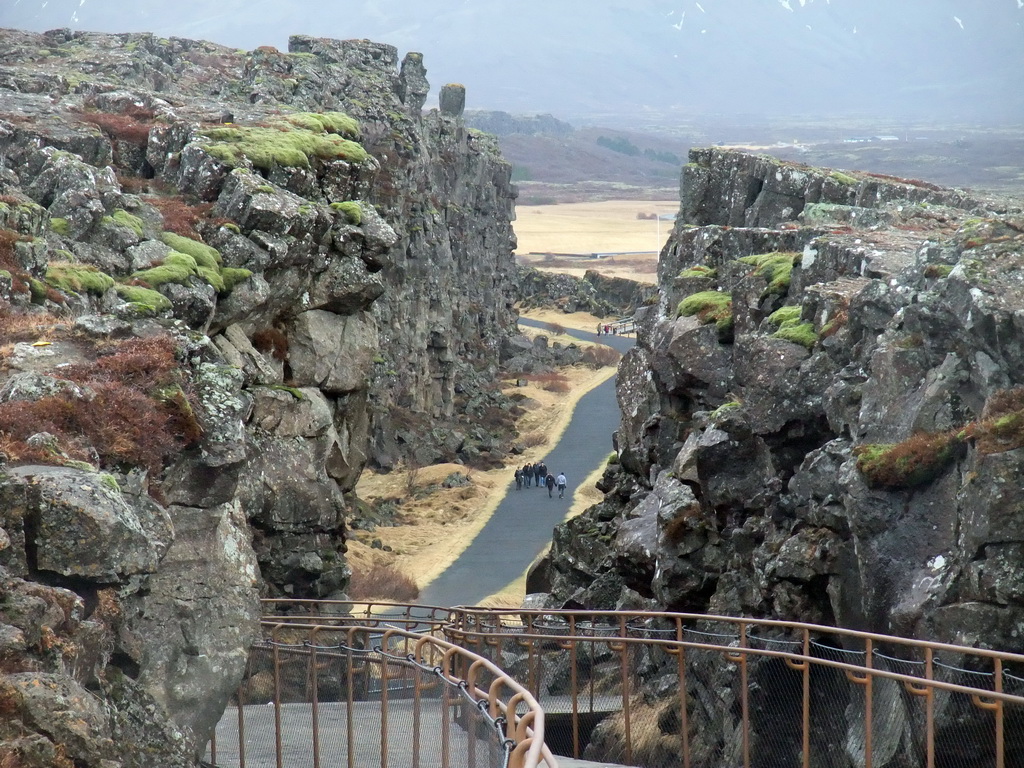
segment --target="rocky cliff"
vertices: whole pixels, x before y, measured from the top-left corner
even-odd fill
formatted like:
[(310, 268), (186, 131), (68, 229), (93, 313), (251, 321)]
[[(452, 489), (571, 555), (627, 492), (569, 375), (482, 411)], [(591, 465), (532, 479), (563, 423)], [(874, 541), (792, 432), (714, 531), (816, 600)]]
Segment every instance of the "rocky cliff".
[[(601, 482), (605, 501), (556, 530), (547, 577), (550, 604), (602, 608), (641, 607), (798, 620), (1020, 652), (1024, 647), (1024, 518), (1018, 492), (1024, 463), (1024, 367), (1019, 343), (1023, 310), (1024, 218), (1020, 204), (912, 181), (811, 168), (740, 153), (697, 149), (682, 173), (680, 215), (661, 257), (659, 302), (644, 312), (637, 346), (620, 365), (617, 390), (622, 411), (615, 455)], [(901, 765), (910, 748), (890, 733), (887, 765)], [(707, 739), (730, 739), (727, 725), (707, 723)], [(824, 743), (845, 743), (840, 731)]]
[(510, 171), (487, 136), (465, 129), (461, 85), (443, 88), (440, 111), (420, 112), (428, 89), (422, 57), (370, 42), (292, 37), (289, 53), (267, 48), (246, 52), (191, 40), (54, 31), (39, 35), (4, 30), (0, 32), (0, 509), (0, 743), (17, 765), (192, 765), (241, 674), (258, 615), (259, 594), (338, 597), (346, 588), (345, 521), (359, 506), (352, 489), (368, 461), (391, 464), (410, 451), (415, 427), (428, 422), (435, 432), (415, 439), (470, 457), (496, 448), (492, 435), (457, 426), (507, 406), (490, 387), (499, 347), (513, 326)]

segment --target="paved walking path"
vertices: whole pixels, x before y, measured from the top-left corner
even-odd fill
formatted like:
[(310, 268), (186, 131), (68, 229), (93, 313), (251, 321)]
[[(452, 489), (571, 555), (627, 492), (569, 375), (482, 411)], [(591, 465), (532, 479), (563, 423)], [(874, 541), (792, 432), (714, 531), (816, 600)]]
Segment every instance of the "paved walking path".
[[(620, 417), (615, 392), (615, 378), (613, 377), (583, 396), (575, 408), (571, 422), (559, 441), (543, 458), (551, 474), (566, 473), (568, 484), (565, 499), (559, 499), (555, 490), (554, 498), (549, 499), (547, 489), (534, 486), (517, 491), (513, 483), (491, 518), (470, 545), (450, 567), (422, 590), (419, 600), (422, 604), (448, 606), (478, 604), (481, 600), (499, 591), (518, 578), (550, 541), (553, 528), (562, 521), (572, 502), (573, 491), (579, 483), (603, 463), (612, 449), (611, 434), (618, 426)], [(582, 340), (604, 343), (624, 353), (633, 346), (635, 339), (569, 330), (568, 334)], [(543, 329), (547, 324), (521, 319), (519, 324)]]

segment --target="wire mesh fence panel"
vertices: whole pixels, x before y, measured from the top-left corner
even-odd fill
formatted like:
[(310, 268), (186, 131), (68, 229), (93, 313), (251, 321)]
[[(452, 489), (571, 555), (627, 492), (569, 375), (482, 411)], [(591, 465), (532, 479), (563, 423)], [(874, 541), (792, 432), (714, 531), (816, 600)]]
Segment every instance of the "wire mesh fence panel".
[[(855, 701), (852, 689), (853, 685), (843, 670), (819, 664), (812, 664), (810, 668), (810, 747), (811, 765), (822, 768), (849, 768), (855, 755), (860, 754), (863, 760), (863, 731), (850, 732), (851, 722), (863, 717), (863, 701)], [(865, 653), (859, 650), (850, 650), (812, 641), (810, 648), (812, 656), (824, 660), (847, 664), (864, 665)]]
[[(804, 749), (805, 671), (790, 665), (782, 658), (752, 654), (747, 657), (748, 673), (748, 705), (749, 717), (748, 749), (752, 768), (800, 768)], [(802, 654), (802, 641), (788, 637), (751, 634), (747, 635), (747, 645), (752, 649), (795, 654)], [(809, 715), (809, 666), (806, 672), (808, 683), (807, 709)]]
[[(941, 690), (935, 693), (935, 751), (941, 758), (938, 762), (939, 768), (990, 768), (996, 765), (996, 719), (992, 711), (978, 706), (973, 695)], [(936, 659), (935, 664), (935, 680), (960, 685), (965, 685), (985, 691), (994, 690), (994, 675), (990, 671), (965, 669), (959, 659), (944, 661)]]

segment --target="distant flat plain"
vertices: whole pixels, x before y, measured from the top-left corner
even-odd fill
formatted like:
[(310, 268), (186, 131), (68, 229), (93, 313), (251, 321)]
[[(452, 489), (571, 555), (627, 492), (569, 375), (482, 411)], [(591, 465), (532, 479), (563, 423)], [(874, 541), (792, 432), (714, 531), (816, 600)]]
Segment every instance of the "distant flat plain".
[[(657, 254), (667, 239), (673, 225), (671, 220), (656, 220), (651, 217), (675, 214), (678, 209), (678, 202), (631, 200), (530, 206), (517, 206), (514, 227), (518, 242), (516, 253), (520, 262), (540, 269), (582, 276), (587, 269), (594, 269), (606, 275), (624, 277), (651, 283), (656, 281)], [(587, 256), (598, 254), (624, 254), (594, 259), (565, 258), (567, 253)]]

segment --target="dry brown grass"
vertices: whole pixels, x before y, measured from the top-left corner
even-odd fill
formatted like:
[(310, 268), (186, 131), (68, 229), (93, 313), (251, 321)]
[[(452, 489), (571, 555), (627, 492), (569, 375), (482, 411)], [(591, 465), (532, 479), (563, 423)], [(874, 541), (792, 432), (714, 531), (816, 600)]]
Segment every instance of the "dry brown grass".
[(519, 442), (526, 447), (535, 447), (547, 444), (547, 437), (541, 432), (531, 432), (521, 437)]
[(210, 213), (213, 207), (212, 203), (190, 204), (178, 196), (144, 196), (144, 200), (158, 209), (163, 217), (165, 230), (185, 237), (197, 240), (202, 239), (197, 229), (199, 222), (210, 217)]
[[(31, 401), (15, 401), (0, 404), (0, 438), (11, 461), (61, 464), (69, 460), (92, 462), (97, 456), (103, 466), (139, 466), (158, 474), (168, 456), (197, 441), (202, 432), (195, 415), (196, 402), (181, 377), (175, 357), (174, 343), (168, 336), (126, 340), (113, 346), (93, 363), (67, 366), (54, 372), (62, 378), (86, 387), (89, 395), (81, 397), (65, 392)], [(55, 445), (30, 445), (27, 439), (40, 432), (49, 432), (56, 438)]]
[(289, 346), (286, 334), (282, 331), (274, 327), (267, 327), (254, 333), (251, 340), (254, 347), (259, 351), (265, 353), (269, 353), (276, 359), (282, 361), (287, 360)]
[(348, 594), (352, 600), (388, 600), (398, 602), (410, 602), (419, 598), (419, 589), (414, 580), (394, 565), (380, 562), (373, 562), (368, 567), (353, 568)]
[(616, 349), (603, 345), (596, 345), (585, 348), (582, 359), (584, 363), (594, 368), (598, 368), (606, 366), (616, 366), (621, 359), (622, 355)]
[(124, 113), (115, 114), (98, 112), (84, 113), (79, 116), (81, 120), (95, 125), (113, 139), (127, 142), (142, 147), (146, 146), (152, 124), (153, 111), (147, 110), (135, 110), (134, 114)]

